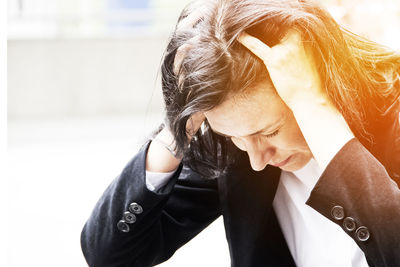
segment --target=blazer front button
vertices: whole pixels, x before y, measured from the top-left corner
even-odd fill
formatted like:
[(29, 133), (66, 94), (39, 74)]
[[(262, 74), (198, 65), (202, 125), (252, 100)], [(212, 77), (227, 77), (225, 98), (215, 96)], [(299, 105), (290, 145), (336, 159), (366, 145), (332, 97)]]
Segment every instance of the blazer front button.
[(127, 212), (124, 212), (123, 216), (123, 220), (127, 223), (131, 224), (136, 222), (136, 216), (130, 212), (129, 211), (125, 211)]
[(141, 214), (143, 212), (143, 208), (138, 204), (134, 202), (132, 203), (131, 203), (129, 207), (129, 211), (130, 211), (135, 214)]
[(355, 220), (351, 217), (346, 217), (343, 222), (343, 228), (344, 226), (345, 230), (350, 231), (350, 232), (355, 230), (356, 226)]
[(337, 220), (342, 220), (344, 217), (344, 210), (342, 206), (337, 205), (332, 208), (331, 213), (332, 217)]
[(124, 220), (120, 220), (117, 224), (117, 228), (122, 232), (128, 232), (130, 231), (130, 227), (129, 226)]
[(356, 231), (355, 233), (357, 238), (359, 241), (363, 241), (363, 242), (369, 239), (370, 235), (368, 228), (364, 226), (360, 226)]

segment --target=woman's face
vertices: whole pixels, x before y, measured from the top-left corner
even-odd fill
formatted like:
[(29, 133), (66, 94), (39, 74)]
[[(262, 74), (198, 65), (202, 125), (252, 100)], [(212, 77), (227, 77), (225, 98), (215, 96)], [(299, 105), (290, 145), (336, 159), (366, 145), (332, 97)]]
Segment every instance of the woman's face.
[(252, 168), (256, 171), (263, 170), (268, 164), (276, 166), (287, 171), (294, 171), (300, 169), (312, 158), (312, 154), (291, 111), (277, 94), (270, 83), (266, 81), (254, 87), (249, 89), (247, 94), (237, 95), (231, 97), (218, 106), (209, 111), (205, 112), (206, 119), (215, 133), (225, 136), (230, 137), (233, 143), (240, 149), (247, 152), (249, 157)]

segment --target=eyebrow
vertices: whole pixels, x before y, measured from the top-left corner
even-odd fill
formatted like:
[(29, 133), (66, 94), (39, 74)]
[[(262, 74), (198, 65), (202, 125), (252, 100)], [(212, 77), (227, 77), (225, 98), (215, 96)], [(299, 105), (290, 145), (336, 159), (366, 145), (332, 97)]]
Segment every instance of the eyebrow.
[[(246, 135), (247, 136), (253, 136), (261, 133), (269, 129), (274, 128), (271, 126), (275, 126), (279, 123), (277, 122), (276, 122), (270, 126), (267, 126), (262, 129), (250, 134)], [(232, 136), (227, 135), (223, 133), (217, 131), (212, 128), (210, 124), (209, 125), (209, 126), (213, 132), (214, 132), (219, 135), (226, 137), (231, 138)]]

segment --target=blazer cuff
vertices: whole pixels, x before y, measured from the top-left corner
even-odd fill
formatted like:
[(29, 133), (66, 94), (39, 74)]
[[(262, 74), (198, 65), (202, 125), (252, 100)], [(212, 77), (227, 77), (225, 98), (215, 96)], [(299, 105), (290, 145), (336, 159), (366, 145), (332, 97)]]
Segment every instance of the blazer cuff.
[(333, 222), (340, 226), (374, 262), (374, 266), (389, 266), (384, 264), (387, 259), (398, 260), (397, 256), (400, 240), (397, 234), (400, 223), (400, 192), (398, 186), (390, 177), (385, 168), (355, 137), (343, 147), (328, 165), (305, 203)]

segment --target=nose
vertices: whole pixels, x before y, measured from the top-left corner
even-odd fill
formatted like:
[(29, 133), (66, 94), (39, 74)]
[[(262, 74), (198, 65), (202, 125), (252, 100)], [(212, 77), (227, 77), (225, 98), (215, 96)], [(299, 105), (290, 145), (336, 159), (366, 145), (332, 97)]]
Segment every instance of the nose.
[(247, 151), (252, 169), (256, 171), (260, 171), (264, 169), (270, 161), (276, 152), (276, 148), (270, 144), (265, 140), (261, 140), (264, 138), (254, 137), (247, 137), (245, 138), (241, 138), (240, 142), (241, 144), (241, 149)]

